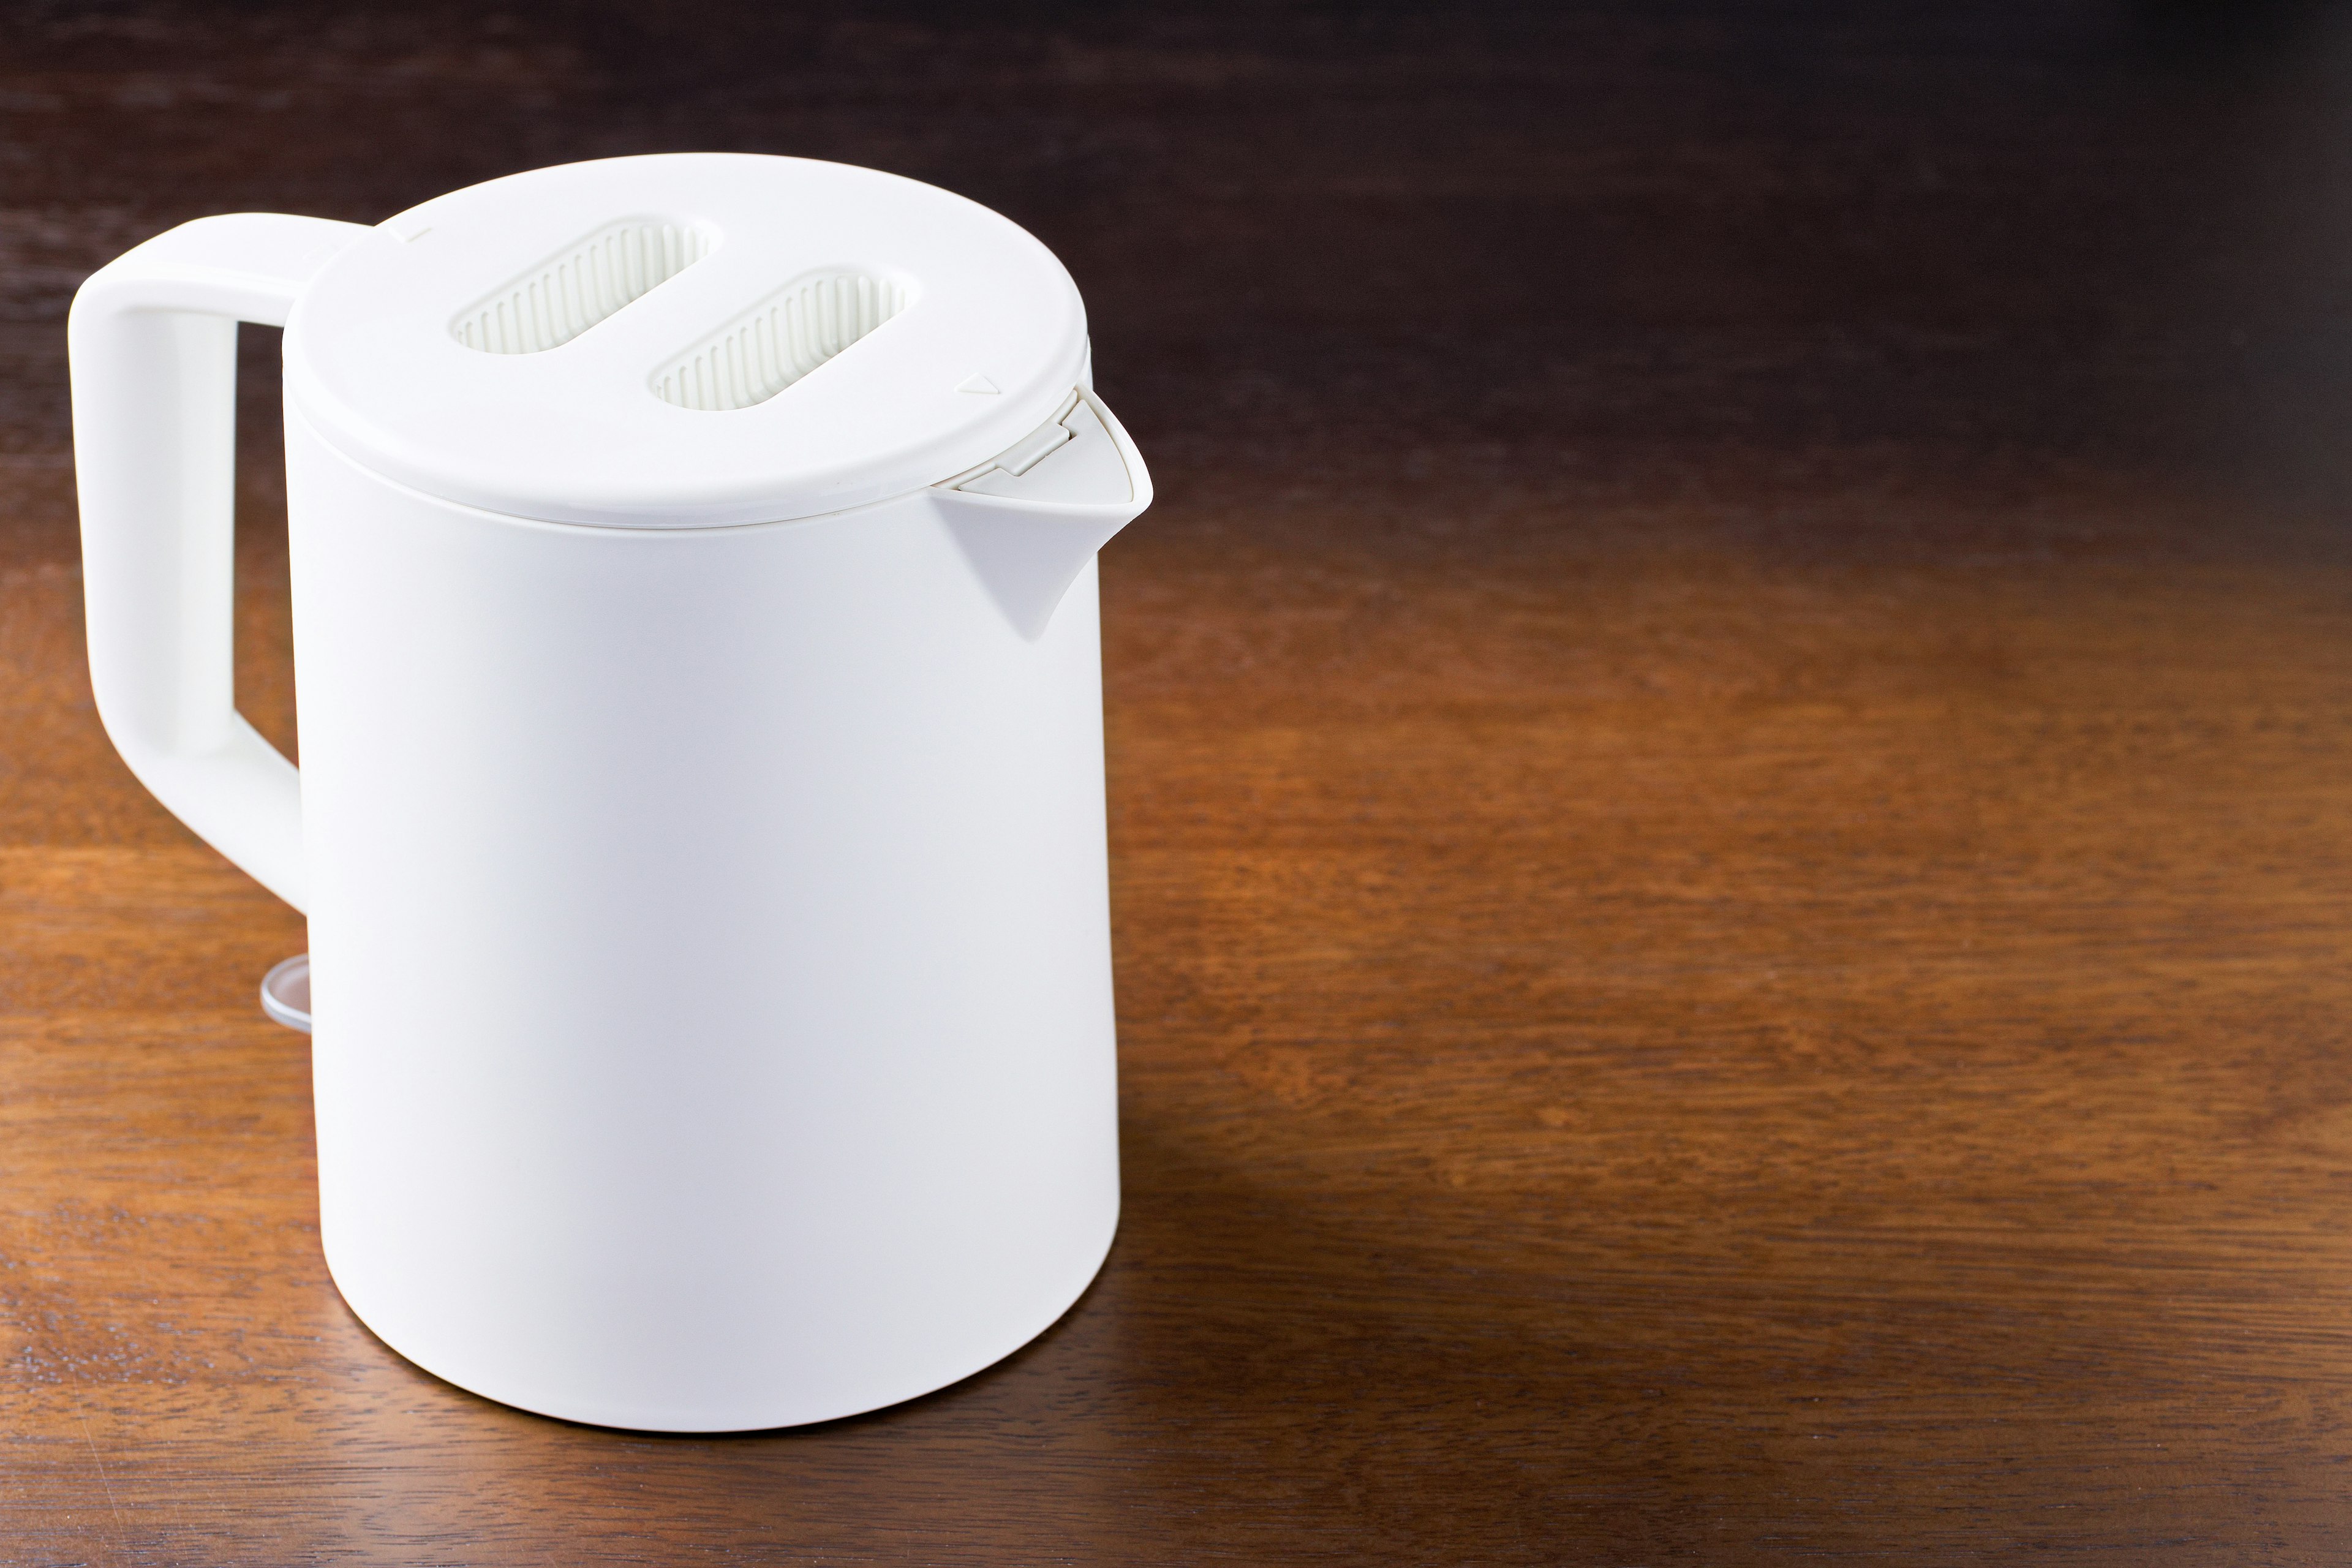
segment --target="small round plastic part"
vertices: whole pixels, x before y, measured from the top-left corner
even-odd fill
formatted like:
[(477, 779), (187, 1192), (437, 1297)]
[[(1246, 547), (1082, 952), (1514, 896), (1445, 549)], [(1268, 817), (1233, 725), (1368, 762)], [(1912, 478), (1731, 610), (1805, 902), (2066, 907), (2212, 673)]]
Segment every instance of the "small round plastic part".
[(263, 1010), (275, 1022), (308, 1035), (312, 1031), (310, 1005), (310, 962), (307, 952), (283, 960), (268, 971), (260, 986), (260, 999)]

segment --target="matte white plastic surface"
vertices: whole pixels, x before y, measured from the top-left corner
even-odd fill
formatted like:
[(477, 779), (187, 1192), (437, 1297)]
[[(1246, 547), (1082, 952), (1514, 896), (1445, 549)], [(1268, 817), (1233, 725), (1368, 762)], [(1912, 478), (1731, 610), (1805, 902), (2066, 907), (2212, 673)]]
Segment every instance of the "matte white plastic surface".
[[(678, 216), (719, 226), (717, 243), (592, 324), (541, 322), (546, 348), (468, 346), (455, 329), (502, 289), (529, 301), (547, 276), (595, 279), (598, 222), (523, 220), (477, 245), (495, 260), (433, 306), (368, 320), (317, 311), (302, 287), (322, 257), (417, 241), (292, 218), (223, 218), (173, 231), (93, 278), (76, 307), (73, 349), (94, 670), (110, 733), (165, 804), (310, 915), (308, 997), (274, 971), (279, 1011), (304, 1000), (313, 1033), (322, 1246), (346, 1300), (387, 1343), (451, 1382), (530, 1410), (609, 1426), (703, 1432), (815, 1422), (906, 1399), (979, 1370), (1043, 1330), (1085, 1289), (1112, 1240), (1118, 1195), (1095, 550), (1151, 500), (1142, 459), (1088, 384), (1081, 315), (1029, 317), (1049, 341), (988, 359), (997, 415), (933, 418), (921, 383), (894, 410), (884, 377), (845, 401), (871, 421), (865, 468), (811, 458), (781, 405), (840, 432), (800, 395), (955, 292), (944, 258), (915, 268), (916, 302), (758, 405), (723, 412), (664, 403), (643, 355), (615, 419), (735, 431), (719, 463), (740, 500), (763, 475), (771, 521), (680, 527), (709, 498), (666, 436), (606, 462), (592, 488), (651, 508), (641, 527), (546, 518), (576, 507), (555, 443), (531, 446), (542, 383), (524, 378), (499, 433), (528, 449), (498, 474), (507, 511), (416, 488), (418, 472), (462, 481), (495, 455), (404, 402), (472, 395), (471, 366), (556, 363), (658, 299), (717, 331), (767, 296), (718, 265), (745, 241), (740, 210), (712, 197), (722, 160), (671, 161), (716, 183), (646, 186), (598, 221)], [(361, 343), (430, 337), (365, 404), (424, 460), (388, 475), (288, 399), (288, 468), (301, 773), (236, 721), (227, 683), (229, 321), (268, 318), (292, 300), (289, 347), (358, 377)], [(795, 515), (826, 487), (862, 495), (881, 473), (898, 489), (826, 515)]]
[[(1087, 338), (1084, 307), (1070, 277), (1044, 245), (1000, 215), (934, 187), (873, 171), (800, 159), (709, 153), (618, 158), (519, 174), (434, 199), (371, 230), (322, 271), (290, 318), (286, 346), (289, 395), (324, 438), (376, 472), (447, 500), (542, 520), (641, 527), (723, 525), (824, 515), (925, 487), (1000, 452), (1043, 423), (1079, 380)], [(627, 231), (694, 236), (648, 262), (601, 262), (597, 236)], [(511, 341), (550, 344), (534, 352), (487, 353), (465, 341), (502, 300), (519, 321)]]
[(305, 907), (299, 797), (294, 767), (235, 711), (233, 698), (233, 503), (236, 322), (279, 323), (323, 262), (366, 231), (359, 226), (276, 215), (236, 215), (200, 220), (157, 236), (90, 276), (77, 294), (68, 321), (77, 476), (83, 527), (86, 614), (94, 698), (110, 736), (136, 776), (194, 831), (297, 909)]
[(815, 1421), (910, 1396), (987, 1364), (1045, 1328), (1092, 1278), (1117, 1222), (1115, 1065), (1106, 886), (1097, 630), (1090, 562), (1040, 637), (1025, 638), (980, 587), (931, 491), (814, 522), (703, 531), (593, 529), (507, 520), (400, 490), (343, 459), (297, 418), (288, 423), (298, 681), (302, 696), (322, 1240), (345, 1298), (387, 1342), (452, 1382), (525, 1407), (604, 1425), (708, 1430)]

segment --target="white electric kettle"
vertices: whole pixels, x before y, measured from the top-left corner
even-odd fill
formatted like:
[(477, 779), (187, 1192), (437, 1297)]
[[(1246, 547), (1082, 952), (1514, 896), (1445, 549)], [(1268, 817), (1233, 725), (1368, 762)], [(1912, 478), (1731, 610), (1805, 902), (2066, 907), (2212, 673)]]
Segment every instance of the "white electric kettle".
[[(195, 832), (309, 917), (321, 1242), (344, 1299), (383, 1342), (433, 1373), (498, 1401), (583, 1423), (707, 1432), (817, 1422), (904, 1400), (974, 1373), (1033, 1338), (1075, 1301), (1107, 1255), (1119, 1204), (1095, 552), (1150, 501), (1150, 479), (1127, 433), (1091, 392), (1082, 300), (1056, 258), (1011, 221), (940, 189), (867, 170), (786, 158), (701, 154), (615, 159), (535, 171), (441, 196), (374, 227), (262, 214), (199, 219), (143, 244), (89, 278), (74, 302), (69, 333), (93, 688), (108, 731), (138, 777)], [(236, 713), (231, 688), (232, 398), (236, 322), (282, 323), (300, 772)]]

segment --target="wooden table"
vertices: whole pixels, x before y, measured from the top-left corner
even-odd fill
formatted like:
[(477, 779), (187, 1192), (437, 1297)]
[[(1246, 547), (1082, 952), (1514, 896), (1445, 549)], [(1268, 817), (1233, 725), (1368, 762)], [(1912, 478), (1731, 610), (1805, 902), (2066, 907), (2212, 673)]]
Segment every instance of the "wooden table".
[[(10, 1564), (778, 1563), (2340, 1563), (2352, 1543), (2352, 32), (2316, 8), (2158, 5), (1765, 8), (1730, 1), (1537, 14), (1150, 9), (1122, 15), (586, 5), (553, 17), (137, 5), (19, 10), (0, 26), (0, 1561)], [(1009, 212), (1067, 259), (1092, 307), (1101, 384), (1155, 465), (1160, 503), (1104, 557), (1127, 1205), (1109, 1266), (1064, 1322), (998, 1368), (908, 1405), (815, 1429), (703, 1440), (575, 1428), (483, 1403), (404, 1364), (347, 1314), (318, 1255), (304, 1042), (257, 1011), (257, 976), (304, 942), (300, 921), (176, 826), (130, 779), (100, 732), (83, 673), (61, 321), (81, 275), (184, 216), (255, 207), (368, 220), (494, 173), (617, 152), (715, 146), (841, 157), (934, 180)], [(293, 743), (271, 341), (254, 331), (246, 385), (241, 698), (265, 731)]]

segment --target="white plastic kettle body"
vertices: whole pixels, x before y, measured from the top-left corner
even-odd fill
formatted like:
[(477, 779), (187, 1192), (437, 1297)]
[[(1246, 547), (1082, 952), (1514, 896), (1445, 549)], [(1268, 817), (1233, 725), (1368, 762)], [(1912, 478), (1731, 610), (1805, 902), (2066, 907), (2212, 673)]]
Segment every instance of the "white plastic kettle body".
[[(332, 1276), (356, 1314), (389, 1345), (447, 1381), (508, 1404), (577, 1421), (650, 1430), (727, 1431), (822, 1421), (913, 1397), (994, 1363), (1055, 1321), (1098, 1270), (1117, 1226), (1118, 1184), (1095, 549), (1150, 500), (1141, 458), (1085, 381), (1084, 339), (1014, 363), (951, 343), (942, 410), (894, 450), (934, 472), (916, 487), (789, 453), (733, 485), (592, 483), (568, 492), (525, 459), (503, 481), (549, 497), (486, 494), (394, 417), (367, 424), (305, 331), (399, 329), (365, 316), (307, 320), (311, 279), (383, 230), (254, 215), (190, 224), (131, 251), (84, 285), (70, 326), (94, 690), (110, 733), (142, 780), (201, 835), (309, 915), (321, 1238)], [(287, 446), (300, 773), (236, 715), (229, 686), (230, 398), (236, 321), (289, 321)], [(582, 195), (625, 216), (647, 190), (676, 191), (724, 241), (741, 164), (781, 180), (888, 177), (782, 159), (617, 159), (637, 188)], [(684, 300), (701, 262), (671, 274), (554, 346), (505, 357), (551, 359), (579, 344), (571, 374), (671, 363), (677, 332), (614, 332), (656, 291)], [(777, 394), (739, 407), (667, 402), (634, 375), (653, 432), (604, 431), (660, 470), (680, 421), (742, 420), (736, 438), (757, 446), (793, 422)], [(922, 320), (922, 300), (787, 382), (812, 409), (871, 347)], [(406, 327), (469, 307), (469, 290), (423, 289)], [(726, 331), (748, 289), (720, 286), (688, 314)], [(995, 400), (1024, 396), (1034, 434), (1001, 444)], [(580, 216), (561, 204), (508, 248), (520, 255)], [(487, 210), (457, 195), (418, 210), (447, 224)], [(942, 261), (918, 256), (906, 276), (936, 290)], [(892, 492), (814, 510), (862, 482)], [(521, 441), (541, 408), (482, 442)]]

